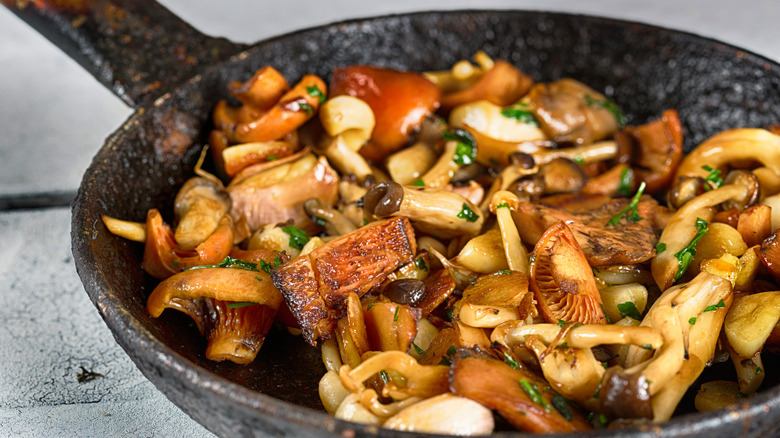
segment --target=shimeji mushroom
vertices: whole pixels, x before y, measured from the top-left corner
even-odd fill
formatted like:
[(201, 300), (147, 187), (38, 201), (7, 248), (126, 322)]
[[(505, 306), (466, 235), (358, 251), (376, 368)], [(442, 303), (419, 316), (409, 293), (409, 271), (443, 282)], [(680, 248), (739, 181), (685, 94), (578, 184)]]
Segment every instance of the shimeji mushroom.
[[(656, 283), (662, 291), (674, 284), (686, 270), (695, 253), (695, 238), (705, 232), (708, 221), (712, 219), (715, 212), (714, 208), (725, 201), (745, 198), (747, 190), (744, 186), (736, 185), (728, 185), (706, 192), (689, 201), (675, 212), (664, 229), (657, 244), (665, 250), (661, 251), (652, 259), (651, 270)], [(689, 249), (693, 244), (694, 248)]]
[(374, 172), (362, 156), (358, 152), (363, 145), (368, 141), (375, 126), (374, 114), (370, 106), (365, 102), (355, 97), (343, 95), (334, 97), (324, 102), (319, 112), (319, 117), (323, 127), (328, 136), (321, 151), (335, 168), (347, 175), (353, 175), (361, 182)]
[(282, 296), (273, 284), (268, 274), (260, 269), (253, 263), (237, 262), (238, 268), (207, 267), (192, 269), (176, 274), (161, 282), (152, 292), (147, 301), (147, 310), (152, 317), (159, 317), (166, 308), (182, 311), (193, 319), (201, 332), (209, 338), (205, 357), (215, 361), (227, 360), (243, 364), (250, 363), (256, 356), (283, 300)]
[(772, 331), (780, 319), (780, 291), (771, 291), (748, 295), (736, 300), (727, 313), (724, 324), (724, 331), (733, 352), (731, 356), (738, 374), (740, 390), (745, 394), (749, 394), (757, 389), (764, 377), (764, 372), (758, 372), (761, 368), (760, 352)]
[(518, 206), (519, 200), (513, 193), (503, 190), (495, 193), (491, 198), (489, 206), (490, 212), (496, 215), (503, 245), (503, 249), (507, 264), (510, 270), (518, 271), (526, 276), (530, 275), (528, 254), (526, 249), (522, 242), (512, 215), (512, 212), (516, 210)]
[(184, 250), (192, 250), (213, 234), (222, 218), (231, 208), (230, 198), (221, 184), (202, 177), (193, 177), (186, 182), (178, 192), (174, 202), (174, 212), (178, 220), (174, 237), (180, 248)]
[(527, 93), (533, 84), (533, 79), (519, 70), (511, 64), (503, 60), (495, 60), (491, 68), (476, 81), (467, 88), (444, 94), (441, 101), (443, 111), (448, 111), (459, 105), (480, 100), (486, 100), (500, 106), (505, 106), (516, 102)]
[(657, 349), (632, 346), (627, 354), (625, 375), (630, 376), (641, 373), (647, 382), (653, 411), (653, 421), (659, 422), (668, 421), (680, 400), (691, 384), (696, 380), (713, 356), (721, 327), (733, 300), (732, 283), (718, 275), (703, 271), (688, 283), (669, 288), (659, 297), (647, 313), (641, 324), (656, 329), (663, 337), (664, 345)]
[(364, 198), (364, 210), (369, 214), (381, 218), (402, 216), (407, 217), (419, 231), (441, 238), (447, 238), (466, 235), (476, 235), (480, 232), (484, 219), (478, 207), (463, 197), (447, 190), (418, 187), (403, 186), (393, 182), (384, 182), (375, 185), (369, 189)]
[(601, 161), (614, 158), (617, 154), (618, 149), (615, 141), (607, 140), (567, 148), (551, 149), (543, 149), (538, 151), (534, 151), (529, 153), (539, 165), (548, 163), (559, 158), (566, 158), (575, 162), (588, 163)]
[(517, 271), (506, 271), (480, 277), (463, 291), (462, 297), (455, 305), (452, 312), (453, 317), (472, 327), (493, 328), (506, 321), (515, 320), (526, 320), (533, 312), (533, 294), (528, 288), (528, 280), (526, 275)]
[(327, 234), (331, 236), (338, 236), (350, 233), (357, 228), (352, 221), (347, 218), (344, 214), (337, 210), (328, 206), (323, 206), (318, 198), (311, 198), (302, 203), (307, 214), (319, 223), (323, 223)]
[(226, 175), (231, 178), (247, 167), (259, 163), (273, 161), (292, 155), (300, 149), (299, 147), (286, 140), (271, 140), (269, 141), (245, 143), (226, 147), (221, 152), (222, 157), (221, 162)]

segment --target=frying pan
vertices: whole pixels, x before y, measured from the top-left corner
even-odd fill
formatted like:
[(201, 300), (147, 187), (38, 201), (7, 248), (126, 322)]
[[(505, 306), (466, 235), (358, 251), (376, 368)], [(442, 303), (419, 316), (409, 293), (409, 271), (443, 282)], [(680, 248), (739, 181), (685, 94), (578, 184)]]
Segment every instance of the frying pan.
[[(262, 66), (271, 64), (293, 82), (308, 72), (327, 78), (334, 67), (356, 64), (373, 64), (402, 69), (421, 70), (443, 69), (481, 49), (493, 57), (508, 60), (540, 81), (573, 76), (621, 104), (630, 124), (640, 124), (658, 116), (666, 108), (677, 108), (686, 131), (686, 150), (722, 129), (744, 126), (761, 127), (780, 121), (780, 65), (759, 56), (716, 41), (681, 32), (636, 23), (593, 17), (534, 11), (465, 11), (417, 13), (351, 21), (295, 32), (246, 47), (201, 34), (155, 2), (86, 0), (79, 2), (2, 2), (57, 44), (137, 111), (109, 137), (85, 174), (72, 209), (72, 245), (77, 269), (87, 292), (116, 339), (140, 369), (166, 396), (201, 424), (220, 436), (397, 436), (395, 432), (339, 421), (321, 411), (315, 385), (324, 371), (318, 351), (282, 331), (272, 331), (257, 360), (248, 366), (208, 362), (203, 355), (205, 342), (187, 317), (172, 311), (155, 320), (145, 311), (145, 300), (155, 283), (140, 268), (142, 247), (112, 235), (101, 225), (100, 214), (142, 222), (149, 207), (161, 208), (168, 218), (175, 192), (190, 175), (210, 127), (210, 112), (217, 100), (229, 97), (224, 87), (231, 80), (244, 80)], [(682, 415), (663, 425), (639, 427), (592, 435), (673, 436), (775, 436), (780, 428), (780, 388), (774, 386), (739, 405), (711, 413)], [(498, 432), (499, 436), (525, 436), (518, 432)]]

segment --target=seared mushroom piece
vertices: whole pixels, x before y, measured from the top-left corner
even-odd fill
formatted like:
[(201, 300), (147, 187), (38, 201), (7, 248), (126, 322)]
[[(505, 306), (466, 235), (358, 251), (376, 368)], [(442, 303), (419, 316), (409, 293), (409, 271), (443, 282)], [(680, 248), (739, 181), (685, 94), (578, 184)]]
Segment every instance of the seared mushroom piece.
[(300, 148), (288, 141), (282, 140), (273, 140), (269, 141), (248, 143), (231, 146), (224, 148), (221, 152), (221, 159), (222, 167), (229, 178), (233, 177), (245, 168), (258, 163), (271, 162), (275, 160), (293, 155)]
[(455, 305), (452, 313), (453, 317), (472, 327), (493, 328), (506, 321), (517, 320), (524, 320), (534, 312), (533, 294), (528, 287), (528, 279), (525, 274), (515, 271), (507, 271), (479, 277), (474, 284), (466, 288), (463, 292), (462, 298)]
[(531, 264), (530, 275), (530, 283), (541, 314), (547, 322), (572, 321), (584, 324), (607, 323), (601, 305), (601, 300), (593, 273), (574, 235), (564, 222), (559, 222), (544, 233), (534, 248), (533, 255), (535, 261)]
[[(333, 205), (338, 197), (338, 175), (328, 164), (324, 157), (317, 159), (314, 155), (308, 154), (295, 161), (281, 164), (250, 176), (234, 179), (227, 188), (232, 200), (233, 213), (245, 216), (250, 227), (254, 231), (266, 224), (282, 223), (292, 219), (294, 225), (308, 232), (315, 232), (316, 228), (303, 207), (305, 200), (315, 197), (324, 205)], [(306, 186), (306, 191), (300, 188)]]
[[(633, 200), (622, 198), (614, 199), (604, 195), (561, 194), (544, 198), (535, 203), (520, 202), (512, 214), (523, 242), (536, 245), (544, 231), (559, 221), (564, 221), (574, 234), (590, 265), (594, 267), (616, 265), (628, 265), (642, 263), (652, 258), (655, 253), (656, 233), (654, 223), (654, 208), (658, 205), (655, 200), (647, 196), (639, 197), (635, 205), (636, 214), (620, 214), (632, 205)], [(616, 220), (614, 224), (606, 225)]]
[(234, 132), (228, 132), (228, 137), (235, 142), (242, 143), (261, 142), (275, 140), (280, 138), (301, 126), (315, 114), (327, 93), (327, 87), (322, 79), (314, 75), (305, 75), (300, 82), (278, 100), (276, 104), (258, 118), (249, 122), (236, 124)]
[(547, 390), (549, 386), (545, 380), (522, 368), (516, 368), (480, 350), (459, 349), (455, 355), (450, 376), (450, 386), (453, 393), (474, 400), (487, 407), (498, 411), (501, 416), (518, 429), (534, 433), (576, 432), (592, 428), (580, 411), (572, 406), (554, 390)]
[(361, 155), (374, 162), (378, 162), (407, 144), (411, 133), (422, 123), (425, 118), (439, 107), (440, 90), (435, 85), (417, 73), (360, 65), (334, 69), (331, 84), (331, 96), (348, 95), (364, 100), (372, 110), (375, 117), (376, 123), (369, 143), (360, 150)]
[(546, 194), (569, 193), (579, 192), (586, 183), (587, 177), (580, 166), (570, 159), (562, 158), (557, 158), (543, 165), (540, 170), (544, 180)]
[(186, 182), (178, 192), (174, 202), (174, 212), (179, 221), (174, 235), (177, 244), (184, 250), (191, 250), (204, 241), (213, 234), (223, 216), (230, 210), (231, 204), (230, 198), (221, 185), (202, 177), (193, 177)]
[(193, 319), (201, 332), (207, 336), (208, 342), (206, 357), (214, 361), (228, 360), (242, 364), (250, 363), (256, 356), (274, 319), (276, 313), (283, 299), (267, 274), (252, 263), (240, 263), (241, 268), (225, 268), (211, 267), (185, 271), (174, 275), (160, 283), (152, 292), (147, 301), (147, 311), (155, 318), (160, 316), (164, 309), (170, 308), (184, 312)]
[(406, 218), (400, 217), (370, 224), (329, 242), (307, 254), (276, 268), (272, 271), (272, 280), (282, 293), (301, 327), (305, 340), (314, 346), (318, 338), (327, 339), (345, 310), (345, 303), (348, 293), (355, 292), (359, 297), (378, 286), (390, 273), (399, 267), (414, 260), (416, 252), (416, 243), (411, 225)]
[(680, 209), (685, 204), (704, 192), (707, 182), (701, 177), (681, 176), (676, 181), (666, 195), (666, 200), (669, 207), (676, 210)]
[(486, 274), (508, 269), (507, 260), (504, 254), (504, 246), (501, 233), (498, 229), (491, 229), (484, 233), (469, 240), (463, 247), (455, 259), (454, 262), (465, 267), (470, 270), (477, 273)]
[(365, 160), (358, 152), (370, 137), (375, 125), (375, 121), (373, 112), (366, 102), (351, 96), (337, 96), (326, 101), (322, 106), (319, 113), (320, 120), (325, 131), (329, 136), (326, 140), (322, 152), (336, 168), (346, 175), (354, 175), (361, 183), (372, 173), (372, 169)]
[(637, 183), (646, 182), (648, 193), (656, 193), (667, 187), (671, 183), (683, 155), (683, 140), (682, 127), (677, 112), (671, 109), (663, 112), (662, 118), (637, 127), (627, 127), (616, 134), (616, 141), (627, 151), (630, 158), (632, 168), (637, 179)]
[(264, 66), (257, 71), (248, 81), (242, 83), (238, 81), (234, 81), (228, 84), (228, 91), (239, 101), (253, 110), (258, 113), (269, 110), (291, 87), (284, 76), (271, 66)]
[(530, 152), (529, 153), (534, 159), (537, 164), (545, 164), (559, 158), (566, 158), (573, 161), (585, 164), (597, 162), (614, 158), (617, 154), (618, 149), (616, 144), (613, 140), (596, 142), (579, 146), (554, 149), (542, 149)]
[(505, 106), (516, 102), (527, 93), (533, 84), (533, 79), (519, 70), (511, 64), (502, 60), (496, 60), (492, 68), (471, 86), (463, 90), (445, 94), (441, 101), (443, 110), (448, 111), (459, 105), (480, 100), (486, 100), (500, 106)]
[(622, 120), (622, 116), (616, 106), (603, 95), (576, 80), (566, 78), (550, 83), (542, 83), (534, 85), (529, 92), (528, 97), (529, 103), (537, 119), (548, 136), (554, 140), (563, 143), (586, 144), (609, 137), (616, 132)]
[(750, 359), (760, 352), (773, 329), (780, 320), (780, 291), (770, 291), (745, 296), (736, 301), (727, 313), (724, 324), (724, 331), (731, 347), (744, 359)]
[(337, 236), (347, 234), (357, 229), (353, 222), (336, 209), (328, 207), (323, 207), (317, 198), (312, 198), (305, 201), (303, 205), (306, 212), (310, 217), (314, 218), (319, 223), (324, 222), (325, 229), (329, 236)]
[(393, 182), (384, 182), (375, 185), (367, 192), (364, 198), (364, 210), (369, 214), (381, 218), (402, 216), (409, 218), (417, 229), (424, 233), (443, 238), (466, 235), (476, 235), (480, 232), (484, 219), (477, 206), (461, 196), (446, 190), (417, 187), (402, 186)]

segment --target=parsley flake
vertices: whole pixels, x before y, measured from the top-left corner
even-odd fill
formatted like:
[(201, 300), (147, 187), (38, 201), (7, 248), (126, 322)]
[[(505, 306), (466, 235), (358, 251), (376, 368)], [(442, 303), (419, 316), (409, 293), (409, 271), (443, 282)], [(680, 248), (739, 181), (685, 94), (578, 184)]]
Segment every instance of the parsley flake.
[(523, 103), (519, 103), (519, 104), (509, 107), (502, 109), (500, 113), (503, 116), (507, 118), (514, 119), (518, 122), (538, 127), (539, 123), (536, 119), (533, 113), (530, 109), (527, 104)]
[(250, 306), (258, 304), (259, 303), (249, 302), (232, 302), (227, 304), (227, 307), (232, 309)]
[(451, 131), (445, 131), (442, 135), (445, 140), (458, 142), (457, 143), (453, 159), (456, 164), (462, 165), (466, 165), (474, 163), (476, 156), (476, 142), (472, 135), (466, 130), (460, 128), (456, 128)]
[(414, 349), (418, 355), (422, 355), (425, 354), (425, 350), (424, 350), (413, 342), (411, 344)]
[(187, 270), (203, 269), (208, 268), (231, 268), (242, 269), (252, 271), (258, 271), (258, 265), (255, 263), (248, 262), (228, 256), (217, 264), (213, 265), (202, 265), (193, 267)]
[(695, 317), (690, 317), (688, 321), (690, 325), (694, 325), (696, 322), (697, 318)]
[(271, 273), (271, 270), (282, 264), (279, 254), (276, 254), (272, 265), (268, 263), (263, 260), (260, 260), (259, 263), (260, 269), (269, 274)]
[(687, 270), (691, 263), (696, 252), (696, 244), (708, 233), (708, 223), (705, 219), (697, 218), (696, 223), (697, 233), (693, 240), (684, 248), (674, 255), (678, 260), (678, 270), (674, 278), (674, 281), (679, 280)]
[(634, 174), (632, 168), (626, 167), (621, 173), (621, 174), (617, 191), (620, 195), (627, 197), (631, 195), (631, 190), (633, 186), (634, 182)]
[(419, 178), (415, 180), (412, 185), (414, 186), (421, 187), (425, 187), (425, 184), (422, 178)]
[(625, 125), (625, 117), (622, 111), (613, 101), (609, 99), (603, 100), (597, 100), (587, 94), (583, 97), (585, 98), (585, 103), (589, 106), (597, 108), (602, 108), (610, 112), (615, 118), (620, 128)]
[(479, 219), (479, 215), (478, 215), (464, 202), (462, 205), (462, 209), (457, 215), (458, 218), (464, 219), (469, 222), (475, 222)]
[(398, 322), (398, 319), (400, 306), (397, 305), (395, 309), (394, 315), (393, 322)]
[(511, 367), (515, 369), (519, 369), (520, 367), (516, 360), (506, 352), (503, 352), (504, 358), (505, 356), (504, 362), (511, 366)]
[(315, 85), (316, 86), (311, 86), (306, 88), (307, 93), (311, 96), (313, 97), (317, 97), (320, 104), (324, 103), (326, 99), (326, 98), (325, 94)]
[(717, 309), (725, 307), (725, 302), (721, 299), (717, 304), (708, 306), (702, 311), (705, 312), (709, 312), (716, 311)]
[(309, 242), (309, 238), (306, 232), (295, 226), (287, 226), (282, 228), (282, 231), (286, 233), (290, 236), (289, 240), (289, 244), (291, 247), (299, 250), (303, 249), (304, 245)]
[(519, 383), (521, 387), (531, 399), (535, 403), (541, 405), (544, 409), (549, 410), (550, 406), (544, 399), (538, 391), (536, 385), (532, 383), (525, 379), (520, 379)]
[(708, 191), (712, 189), (712, 187), (717, 188), (721, 187), (725, 183), (723, 179), (721, 170), (712, 168), (711, 166), (705, 165), (701, 168), (710, 173), (703, 179), (710, 184), (705, 185), (705, 191)]
[(628, 219), (634, 222), (637, 222), (642, 219), (639, 215), (637, 209), (639, 199), (643, 193), (646, 187), (644, 180), (640, 185), (636, 193), (629, 203), (619, 213), (614, 216), (607, 222), (606, 226), (615, 226), (619, 222), (622, 217), (628, 213)]
[(621, 317), (630, 317), (640, 322), (642, 318), (640, 313), (633, 302), (628, 301), (617, 305), (617, 307), (620, 313)]
[(658, 242), (655, 247), (657, 253), (659, 253), (659, 254), (665, 251), (667, 246), (666, 245), (665, 243), (659, 242)]
[(415, 264), (417, 268), (423, 271), (428, 271), (428, 267), (425, 261), (422, 257), (415, 259)]

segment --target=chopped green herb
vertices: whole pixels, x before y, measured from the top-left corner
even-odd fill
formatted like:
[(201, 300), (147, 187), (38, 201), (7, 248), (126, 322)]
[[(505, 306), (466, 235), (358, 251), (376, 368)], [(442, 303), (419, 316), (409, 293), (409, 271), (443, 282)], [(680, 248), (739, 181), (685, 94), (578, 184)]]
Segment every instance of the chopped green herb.
[(390, 382), (390, 379), (386, 371), (385, 370), (381, 370), (379, 374), (383, 382), (384, 383), (386, 384)]
[(606, 362), (602, 362), (602, 367), (603, 365), (604, 369), (608, 369), (609, 368), (609, 364)]
[(625, 125), (625, 118), (623, 113), (619, 107), (610, 99), (604, 100), (594, 100), (591, 96), (586, 94), (585, 97), (585, 101), (588, 106), (597, 107), (605, 109), (612, 113), (616, 120), (619, 126), (622, 127)]
[(413, 342), (411, 344), (414, 349), (418, 355), (422, 355), (425, 354), (425, 350), (424, 350), (417, 345)]
[(260, 268), (265, 272), (269, 274), (270, 274), (272, 269), (282, 264), (282, 262), (278, 254), (274, 257), (273, 265), (269, 264), (263, 260), (259, 261)]
[(707, 165), (703, 165), (702, 169), (710, 173), (703, 179), (711, 184), (705, 185), (705, 190), (707, 191), (711, 190), (713, 185), (716, 189), (720, 187), (725, 183), (722, 177), (722, 172), (718, 169), (714, 169)]
[(599, 414), (598, 415), (597, 420), (602, 426), (606, 426), (609, 422), (609, 421), (605, 415), (601, 413)]
[(576, 155), (573, 159), (573, 160), (576, 164), (581, 165), (585, 164), (585, 159), (580, 155)]
[(319, 101), (320, 105), (321, 104), (325, 102), (326, 98), (325, 94), (316, 86), (311, 86), (306, 88), (307, 93), (311, 96), (313, 97), (317, 97)]
[(375, 302), (374, 301), (370, 301), (372, 302), (369, 302), (367, 306), (367, 310), (370, 310), (373, 306)]
[(526, 416), (527, 414), (526, 412), (522, 410), (518, 410), (517, 412), (522, 415)]
[(646, 381), (648, 385), (652, 384), (652, 380), (645, 378)]
[(725, 307), (725, 302), (721, 299), (717, 304), (708, 306), (702, 311), (705, 312), (709, 312), (716, 311), (717, 309)]
[(448, 357), (452, 357), (456, 354), (457, 350), (457, 348), (453, 345), (448, 348), (446, 353)]
[(413, 182), (413, 186), (422, 187), (426, 186), (422, 178), (418, 178)]
[(254, 277), (254, 278), (259, 281), (263, 281), (263, 279), (257, 276)]
[(634, 222), (637, 222), (642, 219), (638, 214), (637, 208), (639, 200), (646, 187), (644, 180), (640, 185), (636, 193), (629, 203), (619, 213), (614, 216), (607, 222), (606, 226), (615, 226), (619, 221), (621, 217), (628, 213), (628, 219)]
[(494, 157), (490, 157), (488, 161), (489, 161), (490, 164), (496, 167), (500, 165), (499, 161), (495, 158)]
[(506, 363), (515, 369), (520, 369), (519, 364), (515, 361), (513, 357), (508, 354), (507, 352), (503, 352), (505, 358), (504, 361)]
[(598, 399), (600, 395), (600, 390), (602, 386), (603, 381), (604, 380), (600, 381), (596, 390), (593, 396), (594, 399)]
[(697, 233), (693, 240), (684, 248), (674, 255), (678, 260), (678, 270), (673, 281), (679, 280), (688, 268), (693, 259), (693, 257), (696, 253), (696, 244), (708, 233), (708, 221), (697, 217), (696, 223)]
[(603, 313), (608, 324), (611, 324), (612, 322), (610, 318), (604, 308), (603, 304), (600, 304), (600, 309), (601, 307), (602, 313)]
[(456, 141), (457, 145), (454, 153), (453, 160), (456, 164), (463, 165), (471, 164), (475, 161), (476, 155), (476, 142), (472, 135), (466, 130), (460, 128), (456, 128), (451, 131), (446, 131), (442, 134), (443, 138), (449, 141)]
[(303, 249), (304, 245), (309, 241), (309, 237), (306, 232), (299, 228), (295, 226), (287, 226), (282, 228), (282, 231), (286, 233), (290, 236), (289, 241), (290, 246), (299, 250)]
[(233, 303), (228, 303), (227, 306), (229, 308), (238, 308), (250, 306), (258, 304), (259, 303), (249, 302), (231, 302)]
[(175, 267), (177, 267), (179, 264), (179, 260), (173, 259), (175, 260), (172, 260), (171, 264)]
[(653, 346), (650, 344), (644, 344), (646, 345), (642, 345), (641, 348), (648, 350), (653, 350)]
[(227, 257), (217, 264), (213, 265), (202, 265), (193, 267), (188, 269), (189, 270), (201, 269), (208, 268), (231, 268), (242, 269), (252, 271), (258, 271), (258, 266), (256, 263), (246, 262), (242, 260), (234, 258), (230, 256), (225, 256)]
[(502, 109), (501, 111), (501, 115), (508, 118), (514, 119), (522, 123), (534, 126), (539, 126), (539, 123), (536, 119), (533, 113), (530, 109), (527, 104), (521, 103), (516, 105)]
[(423, 271), (428, 271), (428, 267), (425, 261), (422, 257), (415, 259), (415, 264), (417, 268)]
[(495, 275), (507, 275), (511, 274), (511, 271), (509, 270), (500, 270), (495, 272)]
[(397, 305), (395, 309), (394, 315), (393, 322), (397, 322), (398, 320), (398, 318), (400, 306)]
[(445, 311), (445, 315), (449, 321), (453, 321), (454, 319), (453, 313), (453, 309), (449, 309)]
[(748, 398), (749, 397), (745, 394), (741, 392), (738, 392), (735, 396), (735, 398), (740, 399)]
[(271, 155), (273, 156), (269, 156), (265, 159), (267, 159), (267, 161), (274, 161), (278, 159), (278, 157)]
[(619, 184), (617, 192), (621, 195), (627, 197), (631, 195), (631, 191), (634, 183), (634, 174), (632, 168), (626, 167), (621, 173)]
[(299, 107), (304, 110), (305, 110), (308, 115), (311, 115), (313, 112), (314, 111), (312, 107), (307, 103), (303, 102), (299, 102)]
[(368, 220), (364, 217), (362, 220), (362, 225), (364, 226), (368, 224)]
[(312, 216), (312, 220), (316, 225), (321, 226), (325, 226), (327, 222), (326, 220), (317, 216)]
[(662, 242), (658, 242), (655, 247), (656, 250), (659, 254), (665, 251), (667, 246), (666, 245), (666, 244)]
[(756, 370), (756, 374), (760, 374), (764, 372), (763, 371), (761, 367), (757, 367)]
[(535, 403), (541, 405), (544, 409), (549, 410), (550, 406), (543, 398), (537, 389), (535, 385), (525, 379), (520, 379), (519, 383), (521, 387), (531, 399)]
[(563, 342), (558, 345), (558, 348), (567, 348), (569, 347), (567, 342)]
[(465, 202), (462, 205), (462, 209), (457, 215), (458, 218), (464, 219), (469, 222), (475, 222), (480, 218)]
[(620, 313), (621, 317), (630, 317), (640, 322), (642, 318), (640, 313), (633, 302), (628, 301), (617, 305), (617, 307)]
[(690, 317), (688, 321), (690, 325), (694, 325), (696, 322), (697, 318), (695, 317)]
[(567, 399), (560, 394), (556, 393), (551, 400), (552, 404), (555, 408), (567, 421), (571, 421), (573, 418), (573, 413), (570, 405)]
[(565, 326), (568, 322), (563, 320), (559, 319), (557, 323), (558, 326), (561, 327)]
[(508, 208), (511, 206), (507, 203), (509, 202), (503, 202), (496, 206), (496, 209), (501, 208)]

